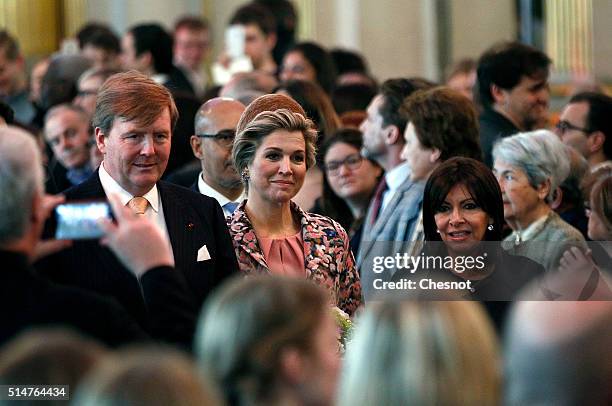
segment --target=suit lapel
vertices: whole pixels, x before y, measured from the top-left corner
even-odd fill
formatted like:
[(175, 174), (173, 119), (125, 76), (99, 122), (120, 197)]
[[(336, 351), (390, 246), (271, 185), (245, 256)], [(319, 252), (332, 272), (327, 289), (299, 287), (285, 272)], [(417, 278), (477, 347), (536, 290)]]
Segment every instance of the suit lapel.
[[(358, 263), (360, 265), (363, 258), (365, 258), (374, 245), (379, 239), (380, 235), (383, 231), (386, 224), (390, 221), (392, 221), (391, 217), (399, 216), (399, 210), (403, 209), (397, 206), (403, 199), (405, 194), (410, 190), (414, 183), (407, 178), (398, 189), (390, 201), (373, 224), (366, 224), (360, 249)], [(368, 216), (365, 218), (370, 218), (372, 206), (368, 207)], [(394, 236), (383, 236), (382, 242)]]
[(210, 228), (201, 223), (201, 217), (195, 216), (192, 209), (183, 203), (182, 199), (174, 194), (172, 190), (165, 185), (163, 181), (157, 184), (160, 193), (164, 216), (164, 219), (172, 247), (177, 268), (187, 271), (196, 267), (197, 263), (197, 253), (205, 241), (204, 237), (197, 237), (205, 230), (209, 230)]
[[(95, 263), (102, 269), (124, 269), (123, 265), (119, 263), (115, 255), (106, 247), (100, 247), (99, 242), (91, 240), (86, 240), (82, 241), (75, 241), (75, 246), (88, 247), (82, 251), (87, 253), (87, 255), (94, 257), (88, 260)], [(96, 170), (90, 177), (78, 186), (78, 199), (104, 199), (108, 201), (108, 197), (106, 195), (101, 183), (98, 170)], [(69, 191), (66, 196), (70, 196)]]
[[(107, 197), (102, 186), (99, 176), (99, 172), (97, 168), (96, 171), (87, 179), (78, 186), (79, 199), (103, 198), (107, 200)], [(71, 188), (66, 193), (69, 197)]]

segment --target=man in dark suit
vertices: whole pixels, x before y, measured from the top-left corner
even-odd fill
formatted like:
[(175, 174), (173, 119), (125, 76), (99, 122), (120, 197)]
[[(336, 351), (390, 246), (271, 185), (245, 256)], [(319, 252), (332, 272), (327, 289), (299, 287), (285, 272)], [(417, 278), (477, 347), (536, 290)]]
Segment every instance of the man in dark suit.
[(191, 187), (195, 191), (214, 198), (220, 204), (223, 209), (225, 216), (230, 216), (241, 201), (246, 198), (243, 185), (240, 176), (236, 171), (231, 159), (231, 151), (236, 131), (236, 127), (241, 115), (245, 108), (243, 104), (235, 100), (226, 98), (214, 98), (203, 104), (196, 115), (195, 120), (195, 134), (191, 138), (191, 146), (195, 157), (199, 159), (201, 164), (201, 169)]
[[(130, 206), (133, 210), (154, 222), (160, 231), (167, 236), (168, 244), (172, 251), (175, 264), (187, 281), (191, 297), (200, 306), (209, 293), (227, 277), (237, 271), (237, 262), (221, 208), (215, 200), (180, 187), (159, 181), (166, 167), (170, 151), (172, 129), (177, 118), (177, 111), (169, 91), (144, 75), (132, 71), (115, 75), (107, 80), (100, 90), (93, 120), (96, 141), (104, 159), (98, 170), (82, 184), (65, 192), (67, 200), (103, 199), (110, 194), (117, 194), (122, 204)], [(138, 320), (145, 320), (146, 309), (138, 279), (124, 268), (109, 250), (100, 246), (96, 240), (74, 241), (73, 247), (57, 254), (45, 267), (45, 273), (55, 281), (78, 286), (114, 297)]]
[[(0, 128), (0, 158), (4, 164), (0, 168), (0, 250), (0, 305), (5, 311), (0, 314), (0, 345), (25, 329), (41, 325), (66, 326), (77, 329), (113, 346), (148, 338), (144, 331), (115, 301), (78, 288), (55, 285), (37, 275), (29, 263), (40, 253), (39, 238), (45, 221), (53, 207), (61, 202), (62, 198), (43, 196), (42, 169), (40, 154), (33, 138), (22, 130), (10, 127)], [(109, 227), (109, 243), (131, 270), (139, 275), (143, 297), (147, 305), (146, 330), (156, 337), (188, 347), (192, 339), (197, 313), (197, 308), (187, 293), (188, 289), (182, 275), (171, 268), (171, 256), (164, 249), (163, 240), (150, 231), (146, 237), (150, 249), (146, 251), (126, 250), (130, 246), (118, 231), (124, 233), (135, 227), (152, 227), (132, 221), (128, 221), (118, 227)], [(143, 244), (143, 239), (139, 238), (132, 242)], [(118, 251), (118, 240), (123, 241)]]

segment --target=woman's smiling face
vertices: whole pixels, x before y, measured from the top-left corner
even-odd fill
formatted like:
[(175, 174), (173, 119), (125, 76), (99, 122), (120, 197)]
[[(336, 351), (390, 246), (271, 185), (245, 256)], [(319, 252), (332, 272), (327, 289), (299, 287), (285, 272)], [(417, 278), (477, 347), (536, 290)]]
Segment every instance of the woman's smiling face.
[(298, 192), (303, 184), (306, 172), (306, 149), (304, 135), (299, 131), (276, 130), (265, 137), (257, 149), (253, 161), (249, 166), (249, 199), (256, 193), (261, 200), (273, 203), (285, 203), (292, 199)]
[(441, 238), (447, 246), (449, 252), (458, 254), (469, 252), (483, 240), (488, 226), (491, 222), (490, 216), (480, 207), (464, 185), (459, 184), (454, 186), (449, 192), (443, 202), (435, 211), (434, 219)]

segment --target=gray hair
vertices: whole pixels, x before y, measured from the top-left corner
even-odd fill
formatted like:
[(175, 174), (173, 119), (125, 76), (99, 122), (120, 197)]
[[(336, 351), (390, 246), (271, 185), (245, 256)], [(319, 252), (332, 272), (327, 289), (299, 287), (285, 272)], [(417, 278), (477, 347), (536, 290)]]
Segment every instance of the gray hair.
[(104, 69), (96, 68), (89, 68), (79, 76), (78, 83), (80, 85), (85, 81), (94, 78), (101, 78), (102, 83), (115, 74), (123, 72), (117, 69), (112, 69), (102, 68)]
[(570, 168), (568, 156), (565, 146), (554, 133), (547, 130), (538, 130), (534, 131), (521, 133), (502, 139), (496, 143), (493, 149), (493, 157), (494, 161), (498, 159), (523, 171), (526, 175), (530, 184), (534, 188), (548, 180), (550, 181), (550, 190), (545, 200), (550, 203), (556, 189), (569, 175)]
[(33, 136), (18, 128), (9, 126), (0, 128), (0, 245), (12, 242), (22, 237), (26, 233), (28, 222), (31, 216), (33, 197), (43, 192), (43, 173), (41, 163), (40, 152)]
[(62, 112), (67, 111), (71, 111), (76, 113), (82, 118), (84, 122), (89, 123), (89, 118), (87, 113), (82, 107), (69, 103), (63, 103), (53, 107), (46, 113), (44, 121), (46, 127), (47, 122), (52, 118)]
[(305, 142), (306, 152), (306, 164), (307, 168), (312, 167), (315, 163), (316, 144), (317, 132), (312, 121), (298, 113), (294, 113), (287, 109), (281, 109), (274, 111), (264, 111), (260, 113), (237, 134), (233, 145), (232, 154), (232, 158), (237, 171), (240, 175), (253, 161), (256, 151), (261, 144), (264, 138), (276, 130), (299, 131), (303, 134)]

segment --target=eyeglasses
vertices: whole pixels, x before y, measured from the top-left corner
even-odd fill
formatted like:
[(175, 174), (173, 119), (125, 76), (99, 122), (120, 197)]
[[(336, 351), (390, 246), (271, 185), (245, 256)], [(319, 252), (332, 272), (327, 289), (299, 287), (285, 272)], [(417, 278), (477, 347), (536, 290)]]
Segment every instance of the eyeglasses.
[(220, 131), (216, 134), (196, 134), (197, 137), (204, 138), (210, 138), (214, 139), (223, 146), (227, 147), (232, 146), (236, 133), (236, 131), (232, 129), (225, 129)]
[(324, 167), (327, 172), (332, 175), (336, 175), (339, 171), (341, 166), (344, 165), (350, 170), (354, 170), (358, 169), (361, 165), (364, 158), (358, 153), (347, 156), (344, 160), (338, 161), (330, 161), (325, 164)]
[(557, 122), (556, 127), (562, 135), (563, 134), (569, 130), (574, 130), (582, 132), (589, 134), (589, 133), (593, 132), (591, 129), (583, 128), (574, 125), (568, 122), (569, 121), (562, 120), (562, 121)]
[(78, 90), (77, 96), (83, 97), (88, 96), (97, 96), (97, 94), (98, 92), (94, 90), (80, 90), (79, 92)]

